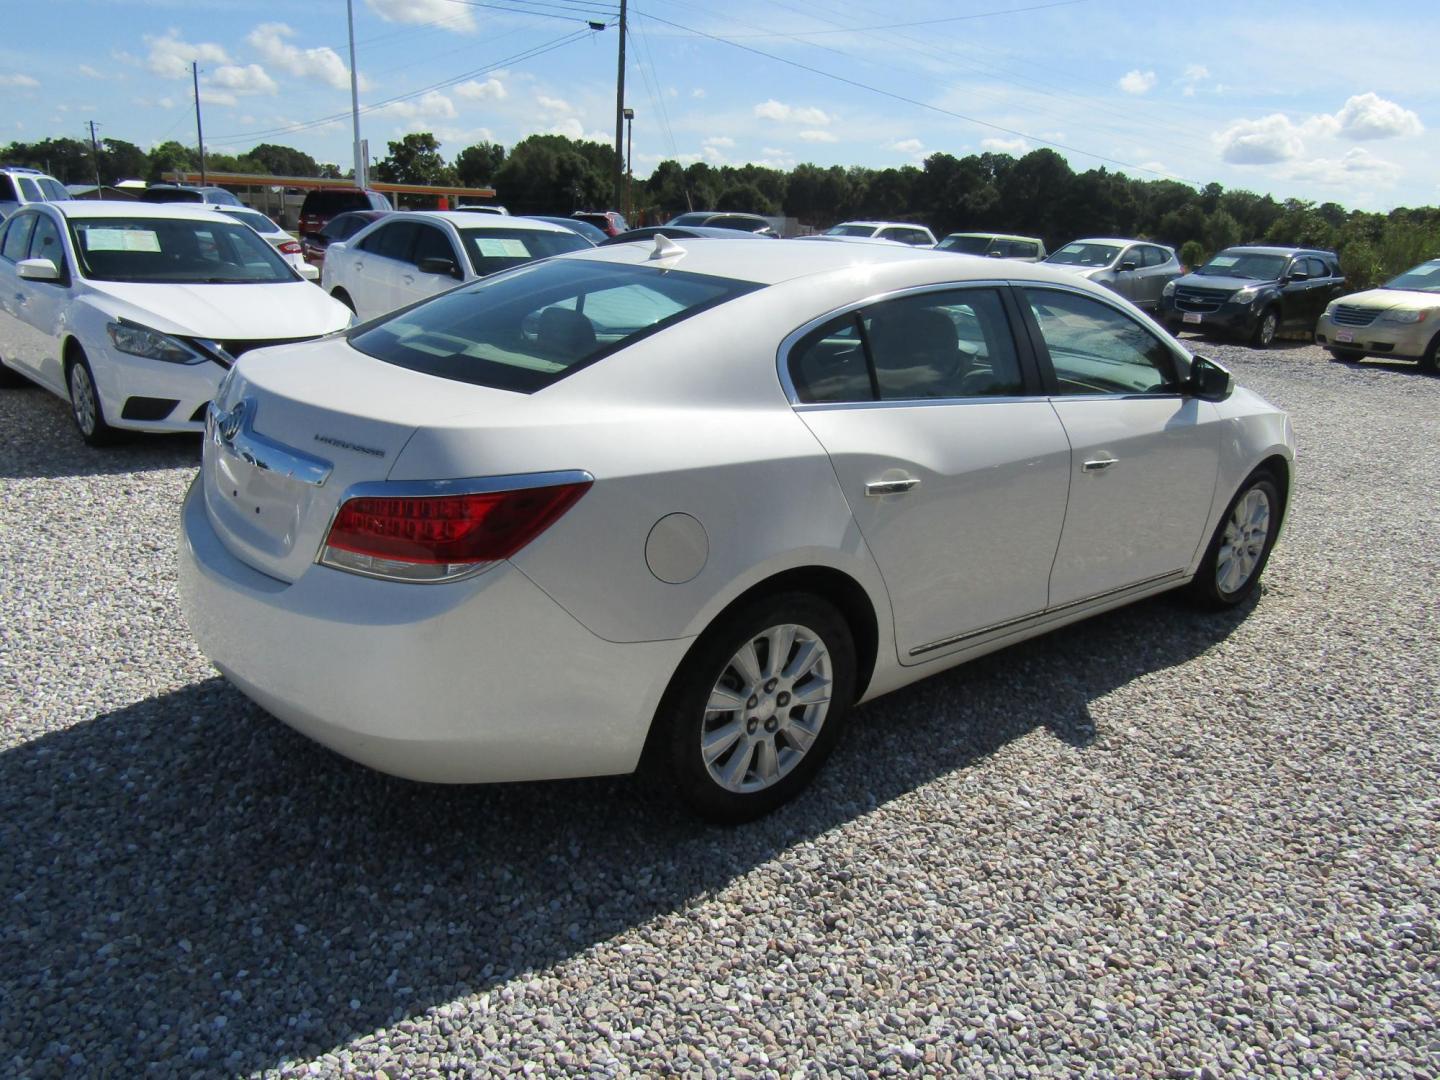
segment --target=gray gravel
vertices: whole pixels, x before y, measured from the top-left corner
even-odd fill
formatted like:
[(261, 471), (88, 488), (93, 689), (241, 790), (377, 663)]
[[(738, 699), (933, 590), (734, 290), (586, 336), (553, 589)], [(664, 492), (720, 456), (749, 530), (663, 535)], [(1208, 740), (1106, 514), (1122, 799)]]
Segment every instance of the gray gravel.
[(149, 441), (101, 454), (78, 443), (61, 403), (36, 390), (0, 394), (0, 1075), (22, 1076), (559, 1074), (1101, 1076), (1436, 1076), (1440, 1045), (1437, 751), (1440, 747), (1440, 381), (1400, 365), (1338, 366), (1313, 347), (1205, 347), (1294, 416), (1304, 454), (1293, 520), (1252, 610), (1204, 618), (1161, 598), (1018, 647), (866, 707), (812, 792), (768, 820), (738, 830), (709, 829), (650, 804), (625, 780), (453, 789), (393, 781), (331, 756), (267, 717), (217, 678), (191, 643), (176, 607), (172, 547), (177, 505), (199, 457), (194, 439)]

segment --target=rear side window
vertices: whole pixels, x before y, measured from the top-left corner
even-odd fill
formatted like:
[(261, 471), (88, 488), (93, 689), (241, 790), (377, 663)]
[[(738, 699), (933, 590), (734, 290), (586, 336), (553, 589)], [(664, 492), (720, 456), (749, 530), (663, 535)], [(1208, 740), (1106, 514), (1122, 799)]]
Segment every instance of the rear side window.
[(689, 273), (570, 260), (536, 263), (444, 294), (381, 323), (355, 332), (350, 344), (366, 354), (401, 367), (461, 382), (524, 393), (533, 393), (649, 335), (760, 287), (752, 283)]
[(462, 229), (461, 234), (470, 260), (477, 275), (486, 276), (534, 260), (573, 251), (588, 249), (591, 245), (584, 238), (568, 230), (555, 232), (517, 229)]
[(4, 174), (0, 174), (0, 202), (14, 202), (18, 200), (14, 184), (10, 177)]
[(31, 213), (12, 216), (8, 225), (0, 252), (7, 261), (18, 262), (26, 258), (30, 240), (38, 215)]
[(44, 201), (43, 197), (38, 187), (34, 181), (27, 177), (19, 177), (19, 184), (21, 192), (25, 200), (30, 201)]
[(49, 178), (41, 178), (38, 182), (48, 201), (69, 201), (71, 197), (69, 191), (56, 180)]
[(1164, 265), (1169, 259), (1168, 252), (1158, 247), (1148, 246), (1143, 249), (1143, 267), (1152, 267)]

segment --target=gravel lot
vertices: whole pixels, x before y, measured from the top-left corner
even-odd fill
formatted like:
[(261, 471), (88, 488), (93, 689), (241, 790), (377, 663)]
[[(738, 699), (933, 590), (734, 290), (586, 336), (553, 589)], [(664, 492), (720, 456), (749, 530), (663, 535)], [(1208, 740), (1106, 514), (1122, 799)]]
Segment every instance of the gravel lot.
[(1295, 417), (1303, 456), (1293, 517), (1254, 607), (1224, 616), (1198, 616), (1163, 597), (1018, 647), (865, 707), (815, 789), (768, 821), (729, 831), (677, 819), (620, 780), (450, 790), (384, 778), (326, 753), (266, 716), (216, 677), (191, 642), (176, 605), (173, 547), (177, 506), (199, 458), (195, 439), (148, 440), (107, 453), (82, 447), (61, 402), (38, 390), (0, 394), (0, 1075), (29, 1076), (220, 1074), (426, 1076), (534, 1071), (538, 1074), (1117, 1076), (1435, 1076), (1440, 1065), (1440, 802), (1435, 788), (1440, 740), (1440, 382), (1404, 365), (1337, 366), (1315, 347), (1286, 345), (1266, 353), (1204, 347)]

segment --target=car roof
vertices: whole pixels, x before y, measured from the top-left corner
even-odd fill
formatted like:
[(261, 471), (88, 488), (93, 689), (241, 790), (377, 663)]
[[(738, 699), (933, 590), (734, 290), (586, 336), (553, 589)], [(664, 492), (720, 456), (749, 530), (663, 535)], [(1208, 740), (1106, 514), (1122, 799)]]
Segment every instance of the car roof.
[(855, 225), (879, 227), (896, 227), (894, 226), (922, 229), (929, 231), (927, 226), (918, 223), (910, 222), (882, 220), (857, 220), (839, 222), (838, 225)]
[(1238, 252), (1262, 254), (1291, 256), (1296, 254), (1333, 256), (1334, 252), (1319, 248), (1257, 245), (1234, 245), (1225, 249), (1224, 252)]
[[(780, 241), (762, 244), (740, 239), (706, 239), (700, 243), (672, 240), (684, 253), (653, 261), (658, 267), (751, 282), (762, 285), (775, 285), (805, 277), (878, 265), (910, 263), (922, 277), (925, 266), (933, 266), (935, 281), (992, 281), (998, 276), (994, 260), (956, 258), (953, 254), (899, 244), (811, 243)], [(646, 265), (655, 249), (652, 243), (642, 241), (604, 246), (560, 256), (633, 265)], [(1073, 280), (1066, 272), (1024, 263), (1005, 264), (1004, 276), (1067, 284)]]
[(1014, 234), (1009, 234), (997, 232), (953, 232), (948, 234), (942, 239), (948, 239), (952, 237), (969, 237), (1011, 240), (1029, 242), (1040, 242), (1039, 238)]
[(1157, 242), (1132, 238), (1106, 237), (1094, 237), (1092, 238), (1080, 238), (1067, 242), (1062, 248), (1074, 244), (1092, 244), (1125, 245), (1142, 243), (1164, 248), (1168, 246)]
[[(112, 218), (190, 219), (208, 221), (231, 219), (212, 204), (188, 203), (149, 203), (126, 200), (73, 200), (68, 202), (56, 202), (43, 204), (68, 218)], [(242, 207), (231, 207), (231, 209), (249, 209)]]
[(636, 228), (607, 239), (606, 243), (631, 242), (639, 242), (670, 229), (694, 234), (691, 239), (713, 238), (718, 239), (767, 239), (760, 234), (738, 229), (698, 225), (660, 225)]
[(457, 228), (469, 231), (492, 229), (517, 229), (541, 232), (572, 232), (564, 227), (528, 218), (496, 214), (459, 211), (422, 210), (418, 211), (400, 212), (405, 215), (427, 220), (439, 220), (448, 222)]

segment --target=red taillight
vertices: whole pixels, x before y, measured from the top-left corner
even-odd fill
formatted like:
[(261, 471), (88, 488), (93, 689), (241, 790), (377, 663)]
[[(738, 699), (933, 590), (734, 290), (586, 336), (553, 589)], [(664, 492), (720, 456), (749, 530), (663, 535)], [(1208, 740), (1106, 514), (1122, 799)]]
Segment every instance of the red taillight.
[(279, 252), (286, 255), (291, 255), (300, 254), (303, 249), (299, 242), (293, 240), (289, 240), (281, 243), (278, 247)]
[[(351, 498), (342, 505), (329, 532), (322, 561), (339, 568), (415, 580), (432, 580), (512, 556), (562, 516), (592, 486), (589, 481), (520, 490), (441, 496)], [(409, 568), (441, 568), (439, 573), (412, 573)]]

